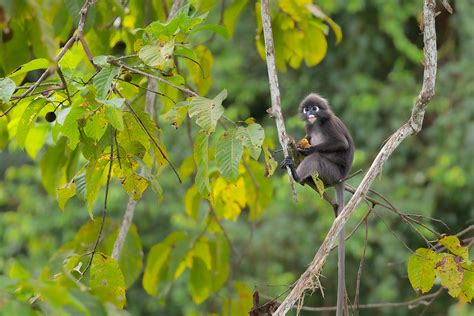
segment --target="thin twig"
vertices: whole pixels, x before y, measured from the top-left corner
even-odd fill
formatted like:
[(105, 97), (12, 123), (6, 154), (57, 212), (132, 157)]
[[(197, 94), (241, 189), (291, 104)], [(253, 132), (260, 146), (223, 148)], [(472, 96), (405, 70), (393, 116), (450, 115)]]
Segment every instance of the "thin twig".
[(72, 105), (71, 95), (70, 95), (67, 83), (62, 72), (60, 67), (58, 66), (56, 70), (57, 70), (58, 76), (59, 76), (63, 86), (66, 92), (68, 103), (69, 101), (69, 105)]
[(48, 67), (42, 74), (35, 83), (28, 88), (13, 104), (2, 113), (1, 112), (0, 117), (6, 116), (22, 99), (32, 94), (35, 90), (49, 75), (57, 70), (57, 64), (76, 41), (79, 38), (81, 38), (88, 12), (90, 8), (97, 0), (86, 0), (80, 12), (80, 18), (76, 34), (70, 37), (69, 39), (62, 48), (56, 57), (55, 56), (54, 64)]
[(154, 137), (147, 128), (138, 115), (131, 105), (123, 96), (118, 89), (114, 89), (114, 93), (115, 93), (125, 100), (125, 104), (139, 124), (148, 136), (148, 137), (152, 142), (158, 150), (162, 156), (168, 163), (177, 177), (179, 182), (182, 183), (181, 177), (180, 176), (176, 168), (166, 155), (161, 147), (157, 142)]
[[(364, 245), (363, 252), (361, 257), (357, 274), (356, 284), (355, 299), (354, 297), (353, 312), (355, 316), (359, 315), (358, 314), (359, 304), (359, 296), (360, 286), (362, 271), (364, 263), (366, 252), (368, 240), (368, 221), (367, 217), (364, 218), (365, 224), (365, 232)], [(372, 206), (369, 210), (368, 214), (369, 214), (372, 208)]]
[(103, 206), (101, 222), (99, 231), (95, 242), (92, 250), (90, 259), (81, 276), (80, 279), (84, 276), (87, 271), (91, 266), (94, 257), (99, 243), (101, 239), (106, 217), (107, 211), (107, 206), (109, 189), (113, 162), (114, 143), (113, 138), (113, 130), (111, 136), (111, 145), (109, 167), (108, 171), (106, 184), (105, 189), (104, 206)]
[(142, 75), (146, 77), (154, 79), (158, 81), (166, 84), (176, 89), (181, 91), (186, 94), (192, 96), (198, 96), (198, 94), (190, 89), (179, 86), (165, 79), (140, 70), (127, 65), (121, 62), (112, 59), (108, 61), (110, 63), (128, 70), (131, 72)]

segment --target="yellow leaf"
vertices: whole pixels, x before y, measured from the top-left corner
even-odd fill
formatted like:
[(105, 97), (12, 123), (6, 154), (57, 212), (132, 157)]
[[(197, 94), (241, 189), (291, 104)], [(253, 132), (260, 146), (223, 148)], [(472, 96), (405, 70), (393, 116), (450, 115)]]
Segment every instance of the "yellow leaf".
[(408, 262), (408, 277), (411, 284), (414, 289), (423, 293), (430, 291), (433, 286), (435, 278), (435, 269), (437, 260), (435, 259), (439, 258), (438, 254), (428, 249), (424, 248), (420, 248), (416, 250), (416, 253), (411, 256)]

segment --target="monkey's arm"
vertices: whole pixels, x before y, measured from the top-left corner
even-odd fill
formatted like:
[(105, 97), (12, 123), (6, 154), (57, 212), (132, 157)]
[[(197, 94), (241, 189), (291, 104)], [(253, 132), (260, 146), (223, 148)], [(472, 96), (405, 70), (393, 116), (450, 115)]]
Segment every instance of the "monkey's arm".
[(306, 148), (300, 149), (298, 148), (297, 150), (304, 155), (308, 155), (313, 153), (316, 152), (326, 153), (343, 151), (348, 149), (349, 147), (349, 143), (345, 140), (334, 140), (326, 142)]

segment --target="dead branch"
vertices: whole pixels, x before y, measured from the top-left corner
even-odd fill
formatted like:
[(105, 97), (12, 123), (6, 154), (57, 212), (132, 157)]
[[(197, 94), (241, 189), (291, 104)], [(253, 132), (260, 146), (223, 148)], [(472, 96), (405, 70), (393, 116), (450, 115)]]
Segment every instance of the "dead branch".
[[(421, 129), (426, 107), (429, 102), (435, 93), (435, 85), (437, 66), (437, 55), (435, 21), (435, 10), (436, 4), (434, 0), (425, 0), (423, 8), (423, 20), (424, 26), (423, 30), (424, 52), (424, 72), (422, 88), (412, 109), (411, 116), (407, 123), (403, 124), (388, 140), (384, 145), (376, 157), (367, 173), (358, 187), (356, 191), (340, 215), (335, 220), (327, 235), (306, 271), (302, 274), (289, 294), (273, 315), (284, 315), (297, 303), (302, 301), (306, 292), (314, 289), (315, 284), (319, 284), (317, 278), (321, 273), (323, 267), (331, 248), (344, 225), (352, 214), (359, 203), (365, 196), (376, 177), (380, 172), (384, 164), (404, 139), (411, 135), (418, 133)], [(263, 3), (267, 1), (262, 1), (262, 9)]]
[[(262, 21), (265, 44), (267, 66), (270, 86), (272, 106), (270, 115), (275, 118), (276, 125), (278, 132), (279, 140), (285, 157), (289, 156), (288, 148), (288, 144), (290, 140), (287, 134), (281, 110), (281, 103), (280, 94), (275, 62), (275, 57), (273, 39), (270, 14), (269, 0), (261, 0), (261, 9)], [(287, 170), (289, 177), (294, 199), (297, 200), (297, 195), (294, 181), (289, 166)]]

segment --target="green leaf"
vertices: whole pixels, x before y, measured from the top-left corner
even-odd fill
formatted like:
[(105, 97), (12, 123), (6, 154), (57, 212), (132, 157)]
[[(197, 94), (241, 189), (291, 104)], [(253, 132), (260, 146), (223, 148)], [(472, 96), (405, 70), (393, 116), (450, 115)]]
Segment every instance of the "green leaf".
[(198, 187), (198, 191), (203, 195), (207, 196), (209, 194), (210, 190), (208, 163), (208, 146), (209, 136), (206, 132), (202, 131), (196, 135), (194, 143), (194, 150), (193, 154), (197, 169), (195, 180)]
[(305, 63), (309, 66), (313, 66), (319, 64), (325, 56), (327, 52), (327, 42), (326, 38), (321, 30), (314, 22), (310, 22), (305, 32), (304, 39), (304, 46), (303, 44), (304, 52), (304, 57)]
[(311, 3), (307, 3), (309, 4), (306, 4), (306, 8), (317, 18), (322, 20), (329, 24), (335, 35), (336, 39), (336, 44), (340, 43), (342, 39), (342, 32), (341, 27), (337, 24), (328, 16), (322, 11), (320, 7)]
[(225, 283), (228, 278), (230, 270), (230, 250), (229, 245), (226, 239), (222, 236), (218, 236), (216, 239), (210, 242), (210, 249), (212, 261), (212, 290), (215, 292), (219, 290)]
[(187, 191), (185, 195), (185, 211), (188, 216), (196, 220), (198, 219), (201, 201), (201, 197), (199, 194), (198, 188), (196, 184), (192, 185)]
[(196, 117), (196, 123), (205, 131), (209, 133), (214, 132), (217, 122), (224, 112), (224, 108), (222, 105), (223, 100), (227, 97), (227, 91), (223, 89), (213, 100), (202, 97), (193, 97), (190, 101), (189, 109), (189, 113), (190, 117)]
[[(20, 75), (25, 74), (30, 71), (41, 69), (45, 69), (49, 67), (49, 62), (47, 59), (43, 58), (38, 58), (30, 61), (22, 65), (9, 74), (8, 77), (15, 77)], [(0, 86), (0, 90), (1, 92), (1, 88)]]
[(141, 48), (138, 54), (140, 59), (147, 65), (161, 70), (167, 71), (172, 68), (174, 68), (174, 59), (173, 61), (174, 45), (175, 45), (173, 41), (170, 41), (165, 43), (160, 43), (152, 45), (146, 45)]
[(188, 69), (200, 95), (206, 95), (211, 87), (213, 81), (212, 72), (212, 68), (214, 61), (212, 53), (209, 49), (203, 45), (199, 45), (193, 50), (197, 56), (193, 59), (188, 59), (185, 61)]
[(94, 79), (93, 84), (96, 89), (97, 93), (97, 99), (105, 99), (107, 96), (112, 85), (114, 79), (119, 73), (120, 69), (117, 67), (109, 65), (105, 65), (99, 72)]
[(129, 196), (135, 200), (139, 200), (146, 189), (148, 187), (149, 181), (145, 178), (139, 175), (135, 174), (131, 174), (126, 176), (124, 180), (123, 179), (122, 184)]
[(233, 35), (236, 23), (242, 11), (245, 7), (248, 2), (248, 0), (235, 0), (232, 4), (225, 9), (224, 16), (223, 24), (227, 27), (228, 31), (229, 37), (232, 37)]
[(87, 109), (83, 107), (78, 106), (76, 107), (72, 107), (66, 117), (64, 121), (63, 125), (61, 129), (62, 134), (68, 138), (68, 145), (70, 149), (75, 149), (78, 144), (80, 140), (80, 133), (78, 125), (78, 119), (82, 119), (87, 112)]
[(435, 278), (435, 269), (438, 257), (436, 253), (428, 249), (422, 248), (416, 249), (416, 253), (411, 256), (408, 262), (408, 277), (411, 284), (414, 289), (423, 293), (430, 291), (434, 284)]
[(470, 269), (464, 269), (464, 276), (463, 281), (461, 287), (462, 292), (459, 298), (462, 302), (470, 303), (472, 299), (474, 296), (474, 264), (471, 264)]
[(61, 169), (64, 165), (67, 159), (66, 154), (66, 140), (64, 137), (59, 139), (55, 146), (52, 146), (47, 149), (40, 162), (41, 176), (41, 180), (43, 185), (49, 194), (56, 197), (56, 191), (59, 180), (60, 173)]
[[(135, 225), (132, 224), (127, 234), (122, 250), (119, 260), (119, 265), (124, 277), (126, 288), (128, 288), (135, 282), (142, 272), (143, 262), (143, 247)], [(113, 232), (113, 233), (108, 235), (104, 243), (105, 253), (112, 253), (113, 249), (118, 233), (118, 229)]]
[(455, 236), (445, 236), (441, 238), (440, 238), (438, 242), (442, 245), (446, 247), (450, 252), (464, 259), (464, 260), (468, 260), (468, 248), (466, 247), (461, 246), (460, 240)]
[[(125, 128), (122, 132), (118, 133), (117, 138), (119, 144), (124, 148), (128, 150), (132, 147), (134, 147), (133, 143), (136, 142), (142, 144), (145, 149), (150, 149), (150, 141), (148, 136), (136, 119), (132, 114), (128, 112), (124, 112), (123, 115), (124, 124)], [(150, 131), (151, 133), (155, 132), (156, 128)]]
[(104, 157), (98, 160), (91, 160), (88, 165), (86, 169), (86, 174), (85, 178), (86, 182), (86, 197), (88, 208), (89, 215), (92, 220), (93, 216), (92, 210), (98, 194), (100, 189), (105, 169), (109, 162), (109, 157)]
[(4, 148), (8, 143), (9, 139), (8, 125), (8, 121), (6, 116), (2, 117), (0, 117), (0, 150)]
[(194, 302), (197, 304), (201, 304), (203, 302), (208, 298), (211, 291), (211, 285), (212, 280), (210, 271), (207, 269), (206, 265), (201, 258), (194, 257), (190, 273), (189, 286), (190, 292)]
[(206, 24), (195, 27), (190, 33), (190, 34), (195, 33), (202, 31), (210, 31), (215, 33), (221, 36), (226, 39), (230, 38), (229, 37), (229, 31), (227, 27), (220, 25)]
[(187, 106), (182, 106), (178, 104), (177, 105), (173, 107), (163, 115), (163, 119), (167, 122), (169, 122), (175, 129), (179, 128), (186, 117), (188, 110)]
[(227, 179), (232, 180), (230, 181), (236, 180), (239, 174), (239, 166), (240, 162), (243, 152), (243, 147), (241, 143), (236, 136), (237, 133), (235, 129), (233, 129), (224, 134), (219, 141), (216, 146), (216, 160), (218, 168), (222, 175)]
[(203, 236), (195, 243), (192, 252), (192, 256), (195, 257), (199, 258), (204, 262), (207, 269), (210, 270), (212, 269), (210, 248), (209, 241), (207, 237)]
[(61, 210), (64, 211), (65, 204), (66, 204), (69, 199), (75, 195), (75, 184), (74, 182), (72, 183), (68, 183), (65, 187), (61, 188), (59, 188), (57, 193), (58, 199), (58, 203)]
[(98, 56), (94, 56), (93, 59), (93, 63), (101, 67), (105, 67), (109, 65), (108, 60), (110, 56), (105, 55), (102, 55)]
[(248, 149), (251, 157), (257, 161), (259, 157), (261, 152), (261, 147), (264, 140), (264, 131), (260, 124), (254, 123), (246, 127), (238, 127), (236, 137), (241, 141), (242, 145)]
[(18, 125), (17, 132), (17, 141), (21, 149), (25, 147), (25, 141), (31, 127), (36, 120), (39, 113), (47, 103), (47, 99), (39, 98), (30, 103), (27, 107), (23, 113)]
[(97, 100), (104, 103), (105, 107), (105, 115), (108, 119), (112, 126), (121, 132), (124, 128), (123, 115), (121, 107), (122, 107), (125, 101), (125, 99), (121, 98), (116, 98), (114, 99), (101, 101)]
[(5, 78), (0, 80), (0, 101), (7, 102), (9, 101), (14, 92), (16, 88), (16, 85), (14, 81), (8, 78)]
[(90, 272), (90, 286), (93, 294), (99, 297), (102, 302), (110, 302), (122, 310), (126, 302), (125, 291), (125, 284), (123, 275), (116, 260), (101, 253), (96, 253), (93, 259)]
[(461, 292), (461, 287), (463, 279), (464, 274), (460, 262), (456, 261), (454, 256), (450, 254), (441, 254), (442, 258), (436, 263), (435, 273), (439, 278), (442, 285), (448, 289), (448, 294), (453, 297), (457, 297)]
[(98, 111), (93, 114), (91, 118), (87, 121), (87, 125), (84, 128), (84, 130), (85, 134), (91, 138), (96, 141), (100, 140), (106, 131), (107, 130), (108, 122), (109, 122), (106, 117), (105, 110), (103, 109), (99, 109)]
[(185, 238), (185, 234), (182, 232), (172, 232), (165, 240), (160, 243), (155, 245), (151, 248), (147, 258), (147, 261), (142, 281), (144, 290), (150, 295), (154, 296), (158, 294), (158, 289), (161, 283), (165, 281), (169, 278), (166, 267), (172, 249), (176, 243), (178, 241)]
[(48, 133), (50, 130), (50, 124), (46, 123), (43, 123), (31, 128), (26, 139), (25, 143), (25, 147), (26, 151), (31, 158), (35, 159), (38, 153), (45, 143)]

